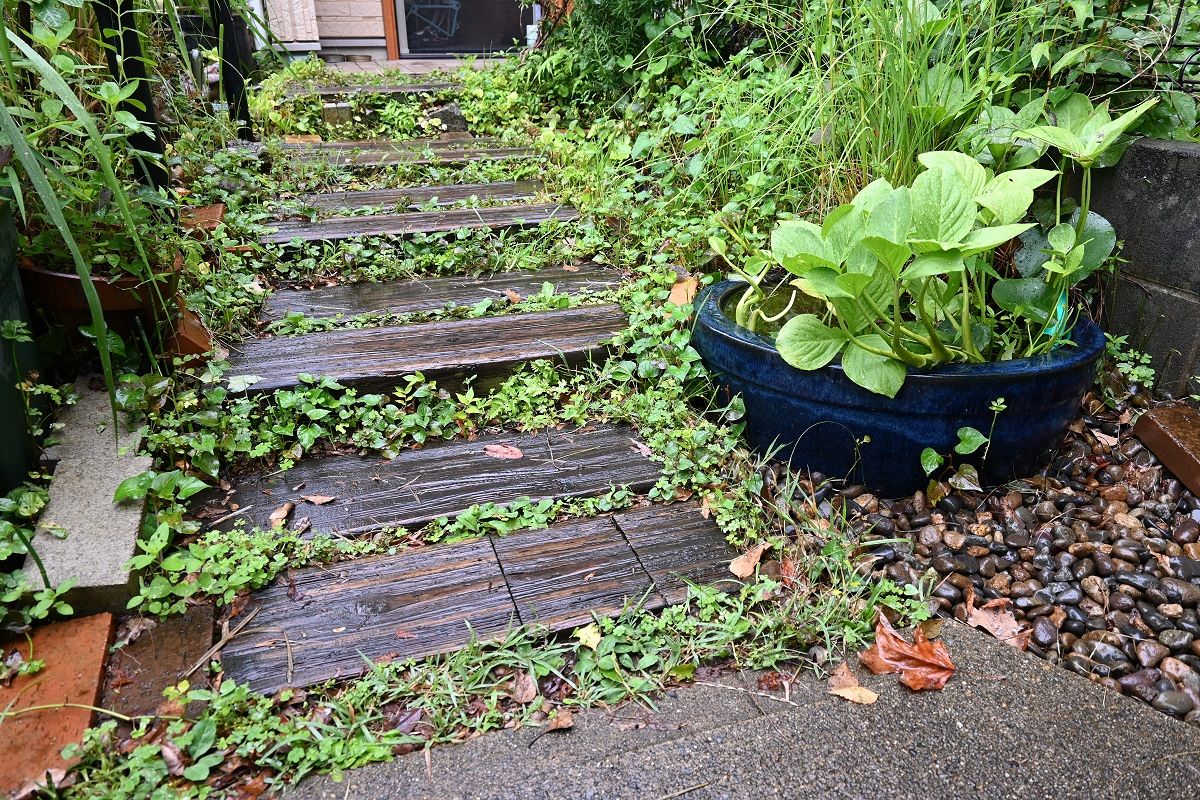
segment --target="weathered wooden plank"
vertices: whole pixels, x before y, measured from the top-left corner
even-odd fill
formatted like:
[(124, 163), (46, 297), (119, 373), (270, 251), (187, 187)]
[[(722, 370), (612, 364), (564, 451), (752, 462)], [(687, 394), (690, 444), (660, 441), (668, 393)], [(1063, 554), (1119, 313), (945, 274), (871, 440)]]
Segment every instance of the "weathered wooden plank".
[(365, 85), (320, 85), (309, 87), (294, 87), (285, 92), (284, 97), (289, 99), (313, 95), (324, 98), (371, 94), (390, 96), (399, 96), (415, 94), (427, 94), (457, 89), (460, 84), (446, 81), (405, 84)]
[(326, 163), (336, 166), (382, 166), (402, 164), (417, 165), (429, 165), (434, 164), (453, 165), (486, 160), (528, 160), (540, 157), (539, 152), (531, 148), (511, 146), (485, 147), (466, 147), (418, 149), (368, 149), (346, 150), (335, 149), (323, 150), (297, 150), (290, 154), (294, 162), (311, 164)]
[(303, 195), (290, 201), (306, 208), (329, 211), (379, 207), (384, 208), (417, 208), (432, 202), (443, 206), (474, 199), (481, 201), (514, 201), (531, 199), (544, 189), (543, 182), (535, 180), (524, 180), (438, 186), (428, 186), (378, 190), (350, 191)]
[[(641, 494), (653, 486), (660, 474), (657, 465), (637, 451), (635, 430), (627, 426), (601, 426), (518, 434), (504, 434), (432, 444), (424, 448), (406, 450), (390, 460), (352, 455), (303, 460), (288, 471), (239, 481), (230, 501), (247, 510), (236, 518), (269, 529), (271, 512), (289, 501), (297, 504), (290, 523), (307, 516), (312, 530), (353, 536), (398, 527), (414, 528), (442, 516), (454, 517), (472, 505), (490, 502), (502, 504), (524, 496), (536, 500), (599, 495), (618, 484)], [(502, 444), (514, 446), (524, 455), (517, 459), (500, 459), (489, 456), (486, 447)], [(318, 506), (304, 500), (305, 496), (334, 497), (333, 501)]]
[(655, 594), (653, 581), (639, 563), (633, 550), (608, 516), (492, 539), (508, 585), (523, 624), (540, 624), (556, 630), (588, 624), (594, 616), (614, 616), (627, 606), (645, 602), (652, 607), (660, 607), (664, 601)]
[(440, 309), (448, 306), (471, 306), (483, 300), (504, 296), (506, 291), (513, 291), (524, 297), (539, 292), (544, 283), (555, 285), (557, 293), (577, 293), (585, 291), (599, 291), (617, 284), (621, 278), (620, 273), (606, 266), (589, 263), (567, 270), (560, 266), (534, 271), (518, 271), (492, 274), (473, 278), (437, 278), (433, 279), (344, 284), (307, 290), (285, 290), (272, 293), (264, 304), (262, 316), (268, 320), (280, 319), (290, 313), (301, 313), (312, 318), (332, 317), (340, 314), (349, 317), (369, 313), (399, 314)]
[(728, 582), (731, 587), (737, 585), (727, 567), (736, 554), (729, 550), (723, 533), (714, 521), (704, 517), (698, 503), (683, 503), (666, 506), (655, 506), (616, 514), (614, 520), (639, 557), (641, 563), (654, 579), (657, 588), (669, 605), (683, 601), (687, 594), (687, 581), (702, 585), (710, 585)]
[(500, 139), (490, 136), (477, 137), (463, 132), (432, 137), (421, 137), (406, 139), (381, 138), (377, 139), (302, 141), (285, 140), (275, 145), (285, 151), (297, 152), (354, 151), (399, 152), (448, 151), (506, 146)]
[(226, 674), (260, 692), (271, 693), (288, 686), (301, 687), (333, 679), (354, 677), (369, 670), (368, 661), (417, 658), (458, 649), (471, 641), (472, 631), (480, 640), (501, 637), (516, 621), (515, 610), (493, 550), (487, 539), (409, 551), (397, 555), (362, 559), (344, 564), (303, 569), (253, 595), (244, 613), (258, 612), (248, 628), (226, 645), (221, 658)]
[(368, 329), (337, 330), (298, 336), (247, 340), (232, 355), (229, 376), (258, 376), (248, 390), (253, 393), (295, 387), (302, 373), (331, 377), (345, 385), (367, 388), (393, 388), (402, 377), (418, 372), (449, 383), (472, 374), (484, 378), (505, 374), (527, 361), (551, 357), (573, 365), (605, 351), (607, 342), (628, 324), (626, 315), (615, 304), (563, 310)]
[(578, 218), (579, 214), (573, 207), (556, 203), (541, 203), (417, 212), (327, 218), (316, 222), (302, 221), (287, 221), (273, 223), (275, 230), (260, 237), (262, 244), (285, 244), (297, 239), (304, 241), (335, 241), (362, 236), (401, 236), (480, 228), (505, 228), (533, 226), (549, 221), (569, 222)]

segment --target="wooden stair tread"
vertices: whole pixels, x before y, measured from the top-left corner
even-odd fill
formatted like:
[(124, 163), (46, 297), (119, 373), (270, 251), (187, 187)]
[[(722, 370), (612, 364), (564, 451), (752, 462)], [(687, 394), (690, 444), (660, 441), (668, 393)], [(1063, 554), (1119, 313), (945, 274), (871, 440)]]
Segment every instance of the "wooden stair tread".
[(330, 211), (376, 207), (396, 208), (401, 207), (417, 207), (432, 202), (447, 205), (476, 198), (483, 201), (504, 200), (510, 201), (531, 199), (544, 189), (543, 182), (536, 180), (525, 180), (436, 186), (427, 186), (392, 189), (336, 192), (304, 195), (293, 200), (306, 208)]
[[(230, 500), (247, 510), (235, 519), (269, 530), (271, 513), (288, 501), (296, 503), (291, 522), (307, 516), (312, 531), (358, 536), (389, 528), (418, 527), (440, 517), (458, 515), (472, 505), (530, 497), (533, 501), (600, 495), (616, 484), (642, 494), (654, 485), (660, 476), (658, 467), (638, 451), (635, 431), (628, 426), (605, 426), (491, 435), (470, 441), (460, 440), (436, 443), (420, 449), (406, 449), (391, 460), (359, 456), (339, 456), (302, 460), (286, 472), (239, 481)], [(503, 443), (517, 448), (524, 455), (516, 460), (490, 457), (485, 448)], [(302, 500), (305, 495), (336, 498), (325, 505), (315, 505)]]
[(297, 239), (304, 241), (334, 241), (362, 236), (398, 236), (452, 231), (471, 228), (504, 228), (518, 226), (533, 226), (549, 221), (570, 221), (580, 218), (574, 207), (557, 203), (539, 203), (471, 208), (465, 208), (394, 214), (334, 217), (315, 221), (286, 221), (273, 223), (274, 231), (259, 237), (262, 244), (284, 244)]
[(306, 290), (285, 290), (272, 293), (264, 304), (263, 317), (269, 320), (281, 319), (290, 313), (300, 313), (311, 318), (333, 317), (340, 314), (348, 317), (371, 313), (399, 314), (440, 309), (448, 305), (469, 306), (490, 298), (503, 297), (506, 291), (513, 291), (524, 297), (537, 293), (544, 283), (554, 284), (558, 293), (573, 293), (602, 290), (617, 284), (621, 277), (617, 271), (605, 266), (587, 263), (570, 270), (554, 267), (533, 271), (518, 271), (497, 273), (471, 278), (458, 277), (363, 283), (342, 284)]
[(553, 311), (367, 329), (336, 330), (291, 337), (276, 337), (244, 341), (232, 357), (228, 378), (252, 375), (260, 378), (247, 389), (255, 393), (298, 386), (300, 373), (330, 377), (345, 385), (367, 388), (391, 388), (404, 376), (420, 372), (433, 379), (462, 377), (473, 374), (484, 378), (506, 373), (524, 362), (550, 357), (575, 364), (604, 351), (609, 340), (627, 326), (627, 317), (617, 305), (604, 305)]
[(506, 146), (500, 139), (490, 136), (475, 136), (468, 134), (450, 134), (436, 137), (422, 137), (406, 139), (390, 139), (386, 138), (353, 140), (285, 141), (276, 143), (280, 149), (291, 152), (324, 151), (420, 152), (429, 150), (436, 151), (448, 151)]
[(328, 163), (335, 166), (382, 166), (402, 164), (417, 165), (446, 164), (452, 165), (485, 160), (528, 160), (541, 156), (534, 148), (514, 146), (493, 146), (476, 146), (421, 149), (405, 148), (385, 149), (381, 148), (353, 149), (296, 149), (290, 153), (292, 160), (298, 163)]
[(401, 95), (430, 93), (455, 89), (459, 88), (460, 84), (453, 82), (427, 82), (423, 83), (374, 85), (320, 85), (309, 87), (295, 87), (285, 92), (284, 97), (290, 99), (307, 96), (329, 97), (348, 96), (363, 94)]
[(356, 677), (369, 669), (368, 661), (420, 658), (457, 649), (472, 641), (468, 623), (480, 641), (503, 637), (511, 625), (539, 623), (557, 631), (588, 622), (593, 615), (617, 615), (626, 605), (641, 602), (653, 610), (666, 604), (653, 575), (642, 568), (640, 554), (621, 532), (628, 527), (642, 531), (642, 540), (653, 533), (659, 564), (669, 565), (671, 547), (685, 527), (688, 544), (678, 561), (696, 567), (694, 554), (698, 546), (711, 556), (701, 571), (706, 575), (724, 575), (730, 556), (718, 526), (702, 516), (697, 502), (675, 506), (642, 508), (610, 516), (564, 522), (542, 530), (416, 549), (339, 564), (302, 569), (253, 594), (243, 614), (258, 609), (249, 627), (225, 646), (221, 659), (227, 676), (267, 694), (288, 686), (303, 687), (333, 679)]

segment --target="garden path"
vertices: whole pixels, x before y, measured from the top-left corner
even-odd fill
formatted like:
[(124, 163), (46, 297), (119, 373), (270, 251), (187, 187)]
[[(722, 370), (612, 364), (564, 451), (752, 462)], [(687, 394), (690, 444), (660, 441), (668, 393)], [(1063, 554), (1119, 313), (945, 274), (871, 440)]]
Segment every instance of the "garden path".
[[(714, 583), (726, 576), (730, 556), (721, 531), (694, 502), (574, 518), (539, 530), (412, 548), (393, 554), (298, 570), (253, 594), (240, 616), (250, 622), (223, 650), (225, 674), (265, 692), (357, 676), (376, 662), (423, 657), (456, 649), (476, 638), (502, 637), (515, 625), (538, 624), (555, 631), (586, 624), (596, 615), (615, 615), (633, 603), (654, 609), (684, 599), (688, 581)], [(286, 473), (245, 477), (225, 500), (252, 524), (267, 527), (282, 516), (293, 528), (364, 537), (401, 527), (413, 529), (481, 506), (601, 496), (615, 488), (638, 494), (648, 492), (660, 475), (634, 429), (624, 426), (587, 424), (569, 429), (485, 436), (406, 450), (391, 460), (348, 455), (304, 459)], [(536, 358), (575, 364), (607, 357), (608, 342), (629, 324), (619, 305), (584, 303), (572, 308), (456, 320), (331, 330), (247, 340), (232, 355), (228, 380), (237, 391), (259, 392), (300, 386), (306, 375), (333, 378), (346, 386), (386, 390), (418, 371), (444, 388), (469, 383), (478, 391)], [(316, 220), (277, 223), (260, 244), (285, 251), (292, 240), (327, 241), (349, 238), (385, 241), (410, 234), (449, 235), (470, 227), (496, 230), (577, 219), (577, 211), (545, 195), (540, 182), (491, 183), (329, 193), (306, 200), (318, 213)], [(623, 277), (602, 265), (565, 265), (469, 278), (470, 263), (462, 263), (459, 277), (341, 285), (278, 292), (265, 304), (263, 319), (418, 313), (533, 293), (550, 282), (558, 293), (580, 295), (612, 287)], [(334, 161), (372, 169), (388, 163), (445, 163), (542, 158), (534, 151), (483, 139), (443, 137), (402, 142), (304, 142), (285, 146), (288, 156), (301, 161)], [(543, 201), (364, 216), (361, 209), (482, 200)]]

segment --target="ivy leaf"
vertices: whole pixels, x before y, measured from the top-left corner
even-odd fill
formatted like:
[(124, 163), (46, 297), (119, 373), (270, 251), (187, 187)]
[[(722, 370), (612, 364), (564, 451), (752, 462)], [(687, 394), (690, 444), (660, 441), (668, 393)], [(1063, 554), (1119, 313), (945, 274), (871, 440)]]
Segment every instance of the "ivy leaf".
[(931, 476), (935, 472), (944, 464), (944, 457), (931, 447), (925, 447), (920, 454), (920, 462), (923, 470), (927, 476)]
[(957, 433), (959, 441), (954, 448), (955, 452), (965, 455), (973, 453), (988, 442), (988, 437), (983, 434), (974, 427), (965, 426), (958, 429)]
[(249, 387), (262, 380), (261, 376), (255, 375), (236, 375), (228, 378), (227, 383), (227, 387), (230, 392), (238, 393), (246, 391)]
[(974, 199), (965, 182), (954, 170), (944, 166), (940, 166), (921, 173), (914, 181), (910, 192), (913, 222), (912, 240), (941, 244), (943, 250), (955, 246), (971, 232), (976, 216), (976, 206)]
[(796, 368), (804, 370), (816, 370), (826, 365), (836, 357), (847, 341), (845, 334), (840, 330), (825, 325), (815, 314), (803, 314), (792, 318), (781, 328), (776, 340), (776, 346), (785, 362)]

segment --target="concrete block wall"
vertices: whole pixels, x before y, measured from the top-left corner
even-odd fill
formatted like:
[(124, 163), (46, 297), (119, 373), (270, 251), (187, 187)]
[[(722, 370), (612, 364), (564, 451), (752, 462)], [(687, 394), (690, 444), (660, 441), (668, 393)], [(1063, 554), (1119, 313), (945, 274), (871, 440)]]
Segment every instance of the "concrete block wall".
[(1115, 335), (1127, 335), (1130, 346), (1151, 354), (1158, 373), (1158, 391), (1177, 396), (1189, 393), (1188, 383), (1193, 376), (1200, 375), (1200, 144), (1143, 139), (1132, 144), (1116, 167), (1096, 172), (1092, 207), (1112, 222), (1123, 245), (1119, 255), (1126, 261), (1120, 268), (1106, 307), (1106, 330)]
[(385, 56), (385, 36), (383, 12), (381, 0), (314, 0), (320, 35), (322, 51), (347, 54), (356, 53), (368, 53), (379, 59)]

